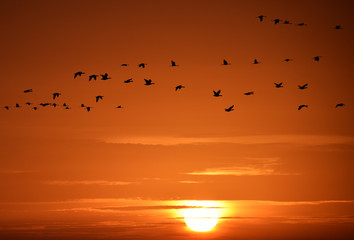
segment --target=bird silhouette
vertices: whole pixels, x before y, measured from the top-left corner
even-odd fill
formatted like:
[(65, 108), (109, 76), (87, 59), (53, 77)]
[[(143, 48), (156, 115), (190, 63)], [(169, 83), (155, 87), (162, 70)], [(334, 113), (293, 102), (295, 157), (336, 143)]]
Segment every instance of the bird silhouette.
[(243, 94), (245, 95), (253, 95), (254, 93), (254, 91), (250, 91), (252, 92), (247, 92)]
[(222, 66), (223, 65), (230, 65), (229, 61), (228, 63), (224, 58)]
[(138, 66), (138, 67), (145, 68), (146, 64), (147, 63), (140, 63)]
[(104, 73), (106, 74), (101, 74), (101, 80), (107, 80), (112, 78), (110, 77), (108, 77), (108, 73)]
[(98, 101), (103, 99), (103, 96), (99, 95), (100, 96), (96, 96), (96, 102), (98, 102)]
[(292, 24), (290, 21), (286, 20), (282, 23), (285, 24)]
[(262, 63), (256, 60), (258, 59), (254, 59), (254, 60), (253, 64), (257, 64)]
[(155, 84), (154, 82), (153, 84), (151, 79), (143, 79), (145, 80), (145, 84), (143, 85), (150, 85)]
[(66, 110), (70, 109), (72, 109), (68, 106), (65, 107)]
[(309, 88), (308, 87), (308, 83), (305, 84), (301, 86), (302, 85), (298, 85), (298, 88), (301, 90)]
[(260, 22), (264, 21), (262, 20), (267, 16), (262, 15), (260, 15), (255, 18), (259, 18)]
[(285, 58), (287, 59), (282, 60), (285, 62), (293, 61), (293, 59)]
[(81, 76), (81, 75), (86, 73), (79, 71), (81, 72), (78, 72), (74, 73), (74, 80), (77, 76)]
[(283, 82), (279, 82), (281, 83), (274, 83), (276, 88), (282, 88), (283, 86), (282, 87)]
[(308, 108), (308, 105), (300, 105), (299, 107), (298, 105), (298, 110), (300, 110), (305, 107)]
[(52, 106), (55, 107), (58, 105), (56, 103), (52, 103)]
[(81, 107), (85, 107), (85, 105), (83, 104), (81, 104)]
[(124, 83), (129, 83), (133, 82), (132, 78), (129, 79), (124, 81)]
[(119, 105), (115, 108), (124, 108), (120, 105)]
[(97, 78), (99, 75), (94, 74), (89, 76), (89, 80), (90, 82), (93, 78), (93, 80), (97, 80)]
[(60, 93), (53, 93), (53, 100), (54, 100), (60, 96), (62, 94)]
[(43, 106), (41, 107), (45, 107), (51, 104), (49, 103), (40, 103), (39, 105)]
[(221, 90), (215, 91), (213, 89), (213, 93), (214, 95), (212, 96), (216, 97), (220, 97), (223, 96), (219, 94), (221, 94)]
[(37, 107), (33, 107), (34, 110), (37, 110)]
[(296, 25), (301, 26), (307, 26), (307, 24), (303, 23), (299, 23)]
[(342, 30), (344, 29), (340, 26), (342, 25), (336, 25), (334, 28), (337, 30)]
[(3, 107), (7, 110), (9, 110), (9, 106), (5, 106)]
[(227, 108), (225, 108), (225, 111), (228, 112), (235, 110), (233, 109), (234, 107), (234, 105), (233, 105)]
[(171, 67), (175, 67), (180, 65), (175, 65), (177, 64), (173, 61), (171, 61)]
[(342, 107), (346, 105), (343, 103), (339, 103), (337, 104), (336, 105), (336, 109), (338, 107)]
[(276, 24), (280, 23), (280, 19), (274, 19), (273, 22), (274, 20), (274, 24)]
[(316, 56), (312, 59), (315, 59), (313, 60), (318, 62), (322, 56)]
[(128, 66), (128, 64), (121, 64), (121, 66)]
[(183, 88), (185, 88), (185, 86), (181, 85), (179, 85), (175, 87), (175, 91), (179, 90)]
[(16, 108), (20, 108), (21, 107), (17, 102), (15, 106)]
[(25, 93), (29, 93), (33, 91), (32, 89), (28, 89), (23, 92)]
[(32, 104), (29, 102), (24, 103), (29, 106)]
[(87, 106), (86, 109), (89, 113), (90, 110), (92, 110), (90, 109), (94, 107)]
[(66, 107), (68, 105), (65, 103), (63, 103), (63, 107)]

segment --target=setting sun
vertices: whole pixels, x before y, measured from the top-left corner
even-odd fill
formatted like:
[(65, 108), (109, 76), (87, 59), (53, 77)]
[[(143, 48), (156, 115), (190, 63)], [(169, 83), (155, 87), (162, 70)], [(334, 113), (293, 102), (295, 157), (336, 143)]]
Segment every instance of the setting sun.
[(218, 221), (218, 216), (217, 209), (213, 208), (194, 208), (190, 209), (186, 209), (184, 215), (184, 219), (186, 224), (191, 230), (199, 232), (204, 232), (209, 231), (215, 227)]

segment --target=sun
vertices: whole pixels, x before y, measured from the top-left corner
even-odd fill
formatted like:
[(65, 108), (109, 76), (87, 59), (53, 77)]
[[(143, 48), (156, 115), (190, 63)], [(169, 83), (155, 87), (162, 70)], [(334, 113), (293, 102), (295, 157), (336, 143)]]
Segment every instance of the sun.
[(199, 208), (195, 208), (185, 209), (184, 214), (184, 220), (187, 226), (192, 230), (198, 232), (205, 232), (209, 231), (215, 227), (218, 221), (218, 213), (217, 209), (213, 208), (197, 207)]

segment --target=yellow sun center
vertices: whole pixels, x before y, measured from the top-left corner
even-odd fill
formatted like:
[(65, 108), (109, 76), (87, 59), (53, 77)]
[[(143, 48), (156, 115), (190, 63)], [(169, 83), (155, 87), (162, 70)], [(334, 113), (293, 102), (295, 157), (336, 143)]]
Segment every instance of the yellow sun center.
[(218, 221), (218, 213), (217, 209), (213, 208), (205, 208), (201, 207), (203, 208), (195, 208), (185, 209), (184, 214), (184, 219), (186, 224), (191, 230), (199, 232), (204, 232), (209, 231), (215, 227)]

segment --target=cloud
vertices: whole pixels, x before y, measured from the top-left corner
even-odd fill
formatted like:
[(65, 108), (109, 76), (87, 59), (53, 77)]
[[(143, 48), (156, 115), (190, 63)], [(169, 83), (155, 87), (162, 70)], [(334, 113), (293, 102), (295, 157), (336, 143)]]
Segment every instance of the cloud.
[(44, 184), (55, 185), (63, 186), (80, 185), (97, 185), (114, 186), (120, 186), (133, 184), (137, 184), (137, 182), (133, 182), (115, 181), (97, 180), (88, 180), (84, 181), (48, 181), (44, 182)]
[(274, 167), (279, 164), (279, 158), (245, 158), (239, 161), (244, 165), (222, 166), (224, 167), (207, 168), (203, 170), (185, 173), (185, 174), (190, 175), (206, 175), (213, 176), (220, 175), (243, 176), (250, 176), (273, 175), (300, 175), (297, 173), (289, 173), (277, 172)]
[(185, 144), (199, 144), (222, 143), (249, 144), (261, 144), (284, 143), (294, 144), (311, 145), (319, 145), (342, 144), (354, 144), (354, 138), (352, 137), (336, 135), (256, 135), (252, 136), (223, 137), (154, 137), (136, 137), (114, 138), (107, 138), (102, 140), (107, 143), (126, 144), (160, 145), (165, 145), (167, 146)]

